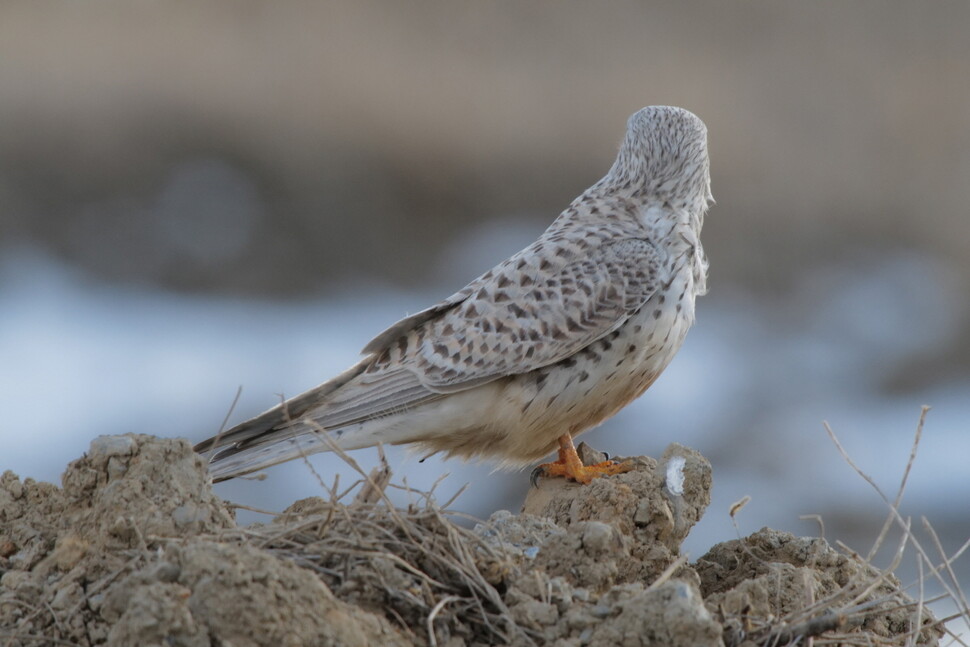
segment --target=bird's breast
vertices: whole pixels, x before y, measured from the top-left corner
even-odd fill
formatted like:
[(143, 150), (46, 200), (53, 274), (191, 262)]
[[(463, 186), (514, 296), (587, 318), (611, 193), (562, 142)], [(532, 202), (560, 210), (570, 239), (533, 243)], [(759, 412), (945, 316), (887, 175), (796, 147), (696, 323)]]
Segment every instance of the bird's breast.
[(553, 445), (559, 435), (568, 432), (574, 435), (600, 424), (643, 393), (665, 369), (683, 342), (694, 316), (694, 295), (691, 276), (687, 273), (673, 278), (621, 327), (561, 362), (517, 377), (510, 382), (506, 393), (510, 411), (516, 424), (538, 446)]

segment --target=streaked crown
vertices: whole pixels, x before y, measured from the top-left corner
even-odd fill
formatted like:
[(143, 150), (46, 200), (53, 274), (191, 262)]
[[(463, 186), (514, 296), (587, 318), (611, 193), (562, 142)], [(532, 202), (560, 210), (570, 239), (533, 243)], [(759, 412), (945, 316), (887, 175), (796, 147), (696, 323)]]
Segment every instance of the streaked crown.
[(630, 189), (642, 197), (659, 199), (676, 207), (705, 209), (711, 199), (706, 126), (695, 114), (681, 108), (669, 106), (648, 106), (634, 113), (627, 122), (627, 130), (614, 165), (602, 182), (618, 189)]

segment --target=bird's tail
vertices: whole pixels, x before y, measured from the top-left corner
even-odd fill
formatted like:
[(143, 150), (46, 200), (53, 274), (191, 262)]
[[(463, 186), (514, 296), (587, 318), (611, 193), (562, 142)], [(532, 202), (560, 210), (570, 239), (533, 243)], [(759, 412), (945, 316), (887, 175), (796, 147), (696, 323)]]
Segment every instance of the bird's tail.
[(249, 473), (301, 456), (331, 449), (323, 429), (313, 429), (304, 419), (306, 413), (324, 404), (329, 396), (365, 370), (372, 360), (369, 356), (338, 376), (303, 394), (285, 401), (261, 414), (230, 429), (198, 443), (194, 448), (209, 465), (209, 472), (215, 483)]

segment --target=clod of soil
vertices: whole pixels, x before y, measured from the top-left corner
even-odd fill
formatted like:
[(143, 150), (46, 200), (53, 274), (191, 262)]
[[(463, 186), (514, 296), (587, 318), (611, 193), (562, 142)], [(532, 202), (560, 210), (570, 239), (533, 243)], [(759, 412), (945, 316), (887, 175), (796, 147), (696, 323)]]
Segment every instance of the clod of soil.
[[(61, 488), (4, 473), (0, 479), (0, 645), (135, 645), (177, 647), (292, 645), (413, 645), (702, 646), (787, 644), (806, 634), (838, 635), (843, 645), (902, 644), (911, 633), (921, 645), (937, 645), (940, 632), (924, 608), (920, 614), (895, 581), (853, 556), (840, 554), (819, 539), (805, 539), (765, 529), (745, 539), (720, 543), (692, 566), (680, 556), (680, 545), (709, 502), (711, 465), (695, 451), (673, 444), (660, 460), (633, 457), (634, 470), (583, 486), (547, 478), (528, 492), (521, 514), (499, 511), (472, 529), (454, 523), (429, 494), (407, 509), (396, 509), (386, 500), (387, 474), (374, 474), (353, 501), (312, 498), (297, 502), (269, 524), (238, 528), (227, 505), (212, 494), (204, 465), (186, 441), (127, 435), (95, 438), (87, 455), (69, 465)], [(587, 449), (587, 462), (603, 459)]]

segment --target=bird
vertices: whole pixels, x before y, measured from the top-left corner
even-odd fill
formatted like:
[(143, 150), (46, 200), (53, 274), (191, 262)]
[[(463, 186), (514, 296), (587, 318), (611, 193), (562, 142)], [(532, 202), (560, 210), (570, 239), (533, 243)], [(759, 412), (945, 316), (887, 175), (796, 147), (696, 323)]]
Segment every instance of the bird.
[(630, 116), (614, 163), (605, 176), (576, 198), (534, 242), (489, 270), (443, 301), (394, 323), (364, 346), (360, 362), (333, 378), (195, 446), (205, 460), (214, 483), (248, 474), (275, 464), (322, 451), (356, 449), (383, 444), (411, 444), (431, 454), (498, 461), (498, 468), (522, 468), (557, 450), (557, 460), (540, 465), (534, 474), (588, 483), (595, 478), (628, 471), (630, 464), (611, 461), (586, 466), (579, 460), (572, 438), (608, 419), (650, 387), (679, 350), (695, 318), (695, 298), (707, 292), (708, 262), (699, 238), (706, 213), (713, 203), (706, 126), (699, 117), (681, 107), (649, 105)]

